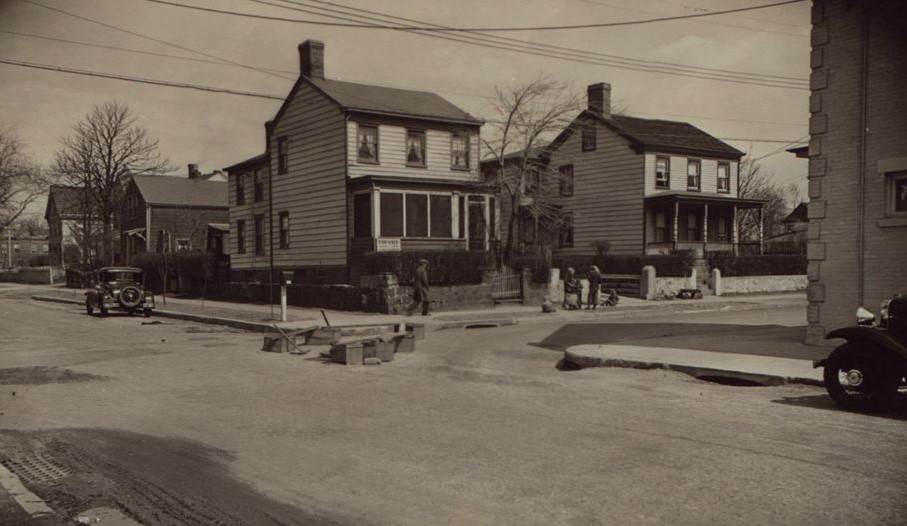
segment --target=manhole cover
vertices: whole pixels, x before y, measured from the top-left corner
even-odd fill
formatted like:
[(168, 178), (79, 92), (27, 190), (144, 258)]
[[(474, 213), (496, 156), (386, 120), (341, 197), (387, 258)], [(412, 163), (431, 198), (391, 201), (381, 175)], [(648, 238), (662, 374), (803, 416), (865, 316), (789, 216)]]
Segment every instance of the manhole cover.
[(2, 460), (2, 464), (20, 478), (27, 482), (34, 483), (51, 482), (65, 477), (71, 474), (69, 470), (53, 459), (41, 454), (30, 454), (25, 456), (16, 458), (7, 458)]

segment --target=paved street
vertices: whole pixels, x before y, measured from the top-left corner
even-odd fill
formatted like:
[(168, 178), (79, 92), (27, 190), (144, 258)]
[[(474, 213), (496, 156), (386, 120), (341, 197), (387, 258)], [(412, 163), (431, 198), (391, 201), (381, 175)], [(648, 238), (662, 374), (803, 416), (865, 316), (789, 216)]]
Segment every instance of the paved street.
[[(532, 319), (504, 328), (432, 331), (414, 353), (376, 367), (348, 367), (323, 363), (316, 357), (258, 352), (262, 336), (172, 320), (149, 326), (144, 318), (90, 318), (77, 306), (0, 298), (0, 450), (5, 460), (37, 455), (58, 469), (27, 485), (65, 519), (93, 506), (119, 507), (144, 524), (698, 524), (902, 524), (907, 511), (907, 415), (869, 416), (840, 412), (820, 388), (807, 386), (735, 387), (703, 382), (678, 373), (607, 368), (566, 371), (556, 369), (563, 347), (579, 342), (648, 341), (731, 351), (759, 346), (803, 352), (795, 338), (805, 320), (803, 306), (735, 312), (643, 314), (637, 319), (570, 323)], [(0, 493), (0, 523), (14, 523), (20, 517)]]

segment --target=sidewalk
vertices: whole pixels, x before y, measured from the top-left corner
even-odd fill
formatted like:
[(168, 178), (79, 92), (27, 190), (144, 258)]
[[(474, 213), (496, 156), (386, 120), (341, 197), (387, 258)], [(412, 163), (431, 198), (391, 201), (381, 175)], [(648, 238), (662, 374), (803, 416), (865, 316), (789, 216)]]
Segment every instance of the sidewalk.
[(654, 368), (679, 371), (701, 379), (723, 381), (732, 384), (735, 380), (765, 385), (777, 385), (791, 383), (822, 385), (822, 368), (813, 368), (812, 360), (808, 360), (738, 353), (731, 353), (675, 348), (612, 344), (608, 345), (579, 345), (568, 348), (564, 354), (564, 360), (582, 368), (589, 367), (622, 367), (650, 369)]
[[(473, 324), (512, 325), (524, 319), (576, 322), (632, 317), (644, 312), (703, 312), (721, 310), (748, 310), (805, 304), (805, 294), (801, 293), (714, 297), (708, 296), (700, 300), (647, 301), (623, 296), (617, 307), (600, 307), (594, 311), (566, 311), (559, 308), (555, 313), (542, 313), (539, 305), (503, 305), (488, 309), (437, 312), (427, 316), (415, 316), (339, 311), (288, 306), (288, 322), (280, 323), (281, 327), (291, 328), (314, 325), (352, 326), (398, 324), (404, 321), (423, 324), (430, 330), (458, 328)], [(278, 306), (168, 297), (165, 302), (158, 296), (156, 312), (163, 316), (177, 317), (184, 315), (200, 322), (209, 317), (212, 324), (226, 319), (241, 322), (237, 327), (256, 331), (256, 325), (266, 328), (275, 322), (281, 313)], [(22, 286), (15, 284), (0, 284), (0, 293), (11, 291), (38, 299), (51, 300), (55, 299), (71, 303), (84, 304), (84, 290), (47, 285)]]

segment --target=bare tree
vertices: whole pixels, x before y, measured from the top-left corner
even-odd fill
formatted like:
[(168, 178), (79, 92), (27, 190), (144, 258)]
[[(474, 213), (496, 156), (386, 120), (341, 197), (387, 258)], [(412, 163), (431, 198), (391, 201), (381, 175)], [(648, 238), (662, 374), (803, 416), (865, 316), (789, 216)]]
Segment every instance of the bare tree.
[(14, 132), (10, 129), (0, 128), (0, 231), (4, 230), (12, 225), (26, 210), (33, 203), (47, 191), (47, 178), (38, 165), (24, 154), (22, 143)]
[(133, 175), (154, 175), (172, 171), (169, 161), (158, 154), (158, 141), (151, 138), (146, 130), (138, 126), (136, 119), (127, 105), (114, 101), (97, 106), (81, 121), (74, 126), (72, 135), (64, 138), (55, 158), (56, 169), (69, 183), (89, 189), (87, 193), (94, 202), (87, 210), (94, 209), (100, 218), (102, 234), (102, 261), (108, 262), (112, 259), (114, 221), (127, 178)]
[[(801, 191), (797, 185), (793, 184), (784, 189), (773, 182), (774, 175), (764, 169), (757, 159), (748, 156), (740, 163), (739, 172), (739, 197), (743, 198), (760, 199), (766, 201), (763, 207), (762, 220), (763, 232), (766, 237), (780, 231), (782, 227), (782, 221), (796, 204)], [(758, 239), (759, 220), (755, 210), (744, 210), (738, 216), (738, 231), (742, 239)]]
[(581, 102), (569, 85), (543, 76), (527, 84), (508, 88), (496, 87), (495, 119), (489, 121), (491, 139), (483, 139), (484, 144), (493, 157), (495, 168), (493, 176), (485, 181), (489, 188), (507, 202), (506, 233), (501, 257), (508, 262), (513, 255), (515, 228), (522, 214), (527, 213), (544, 223), (555, 225), (561, 221), (562, 215), (543, 191), (559, 174), (552, 171), (546, 162), (545, 146), (559, 133), (572, 123), (576, 112), (581, 106)]

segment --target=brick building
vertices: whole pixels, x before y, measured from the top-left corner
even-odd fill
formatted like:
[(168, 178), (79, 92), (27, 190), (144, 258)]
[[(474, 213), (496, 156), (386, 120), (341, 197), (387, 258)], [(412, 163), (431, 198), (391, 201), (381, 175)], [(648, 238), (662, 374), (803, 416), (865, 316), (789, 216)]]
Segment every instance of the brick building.
[(11, 268), (45, 264), (49, 251), (48, 237), (44, 236), (39, 236), (16, 235), (12, 236), (3, 236), (0, 240), (0, 267)]
[(228, 222), (227, 182), (207, 180), (190, 166), (190, 177), (144, 176), (133, 176), (127, 185), (120, 217), (122, 256), (125, 264), (131, 264), (137, 254), (148, 252), (169, 252), (185, 250), (205, 250), (209, 245), (209, 224), (220, 225)]
[(902, 113), (907, 104), (907, 2), (896, 0), (856, 1), (852, 0), (814, 0), (812, 10), (812, 31), (809, 165), (808, 292), (808, 343), (818, 343), (830, 329), (853, 323), (855, 310), (862, 305), (876, 312), (881, 301), (896, 292), (907, 293), (907, 164), (907, 124)]

